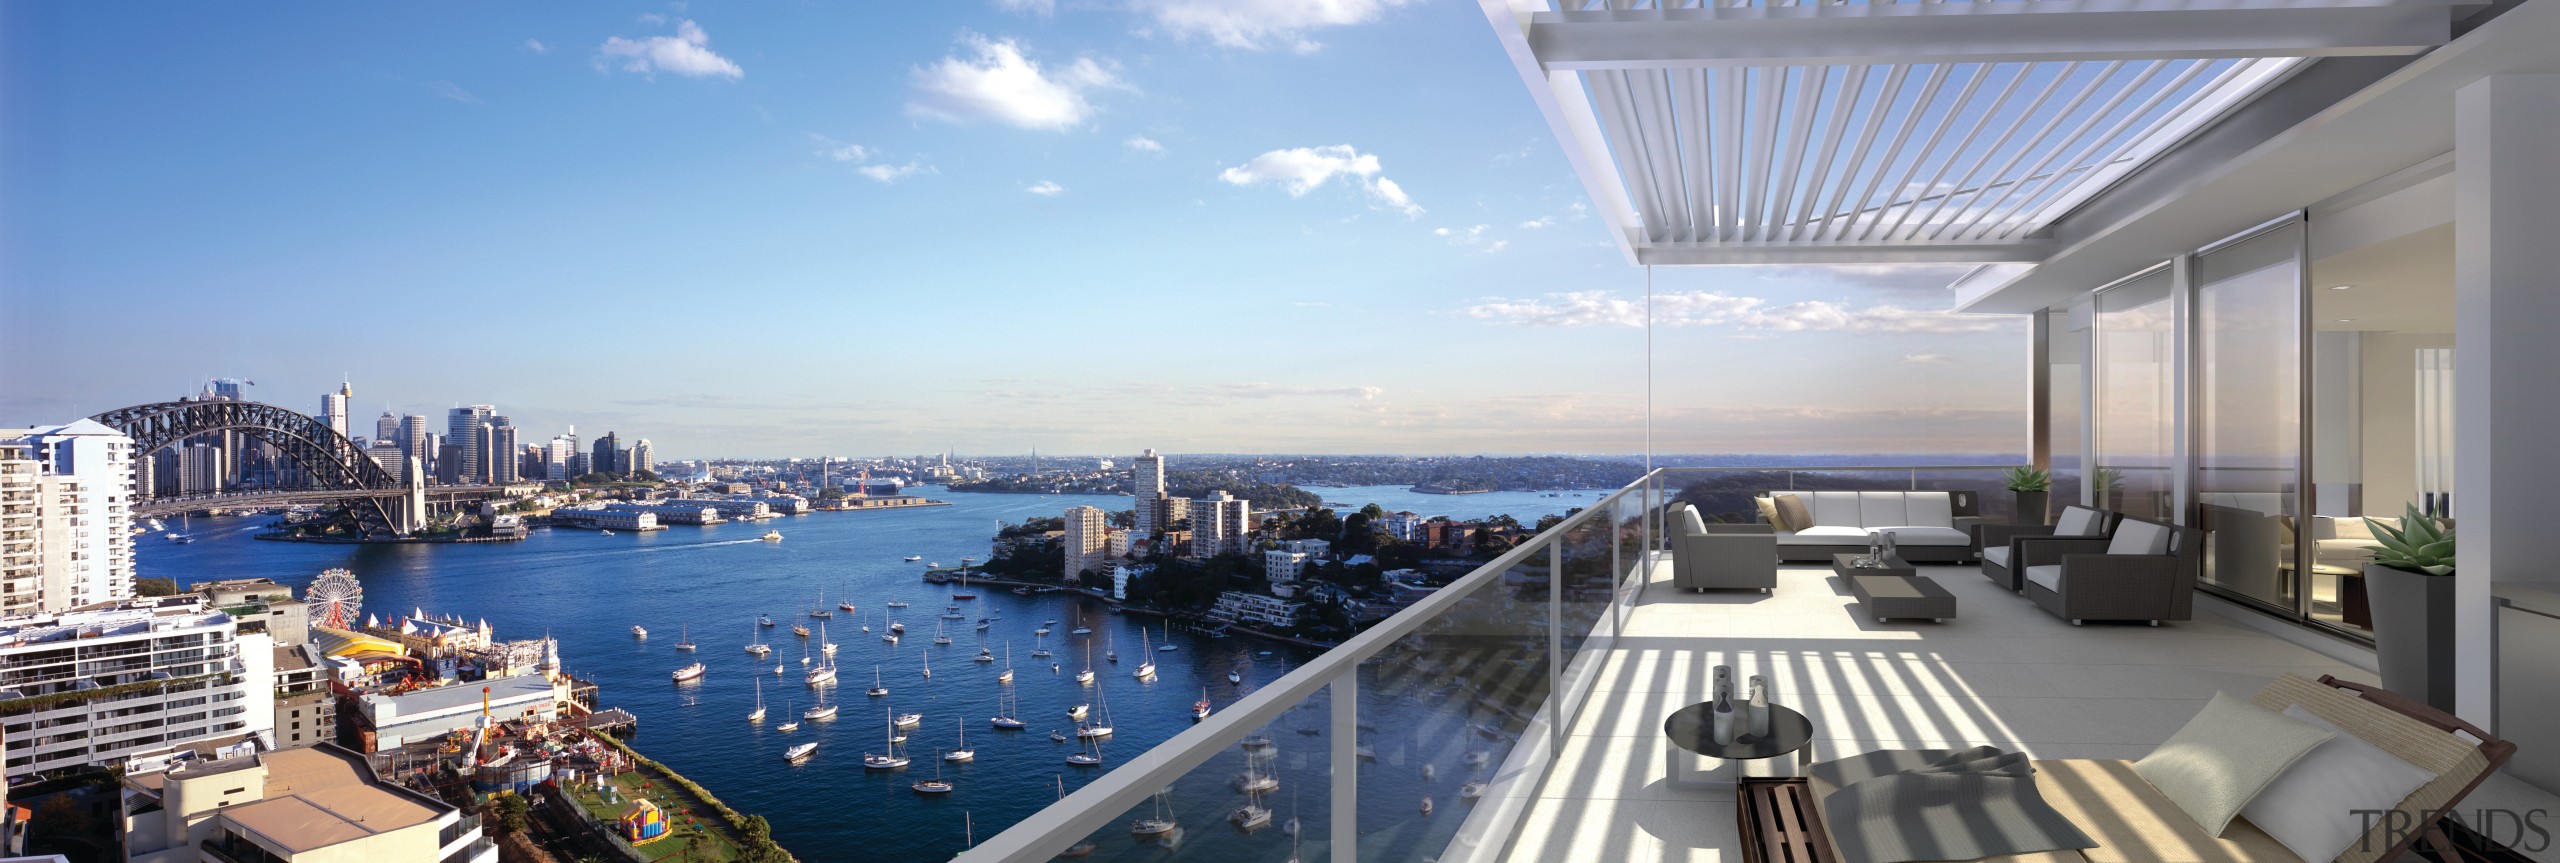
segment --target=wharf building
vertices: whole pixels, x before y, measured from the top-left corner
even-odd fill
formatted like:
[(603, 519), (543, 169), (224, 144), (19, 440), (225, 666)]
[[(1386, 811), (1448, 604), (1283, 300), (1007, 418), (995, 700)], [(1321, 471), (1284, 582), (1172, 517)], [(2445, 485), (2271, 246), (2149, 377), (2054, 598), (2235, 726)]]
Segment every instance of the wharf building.
[(0, 620), (0, 699), (19, 705), (0, 712), (0, 732), (5, 732), (5, 774), (12, 781), (60, 770), (114, 762), (141, 752), (229, 736), (260, 735), (270, 730), (274, 683), (272, 641), (266, 633), (239, 634), (234, 617), (209, 608), (202, 595), (131, 599), (67, 612)]
[[(673, 498), (666, 503), (677, 505), (708, 507), (716, 510), (721, 517), (732, 519), (759, 520), (773, 517), (773, 503), (783, 499), (764, 497), (737, 497), (733, 498)], [(798, 501), (801, 507), (794, 512), (805, 512), (805, 499), (790, 497), (790, 501)]]
[(178, 760), (165, 769), (126, 775), (122, 790), (123, 853), (128, 863), (342, 863), (497, 863), (497, 846), (484, 834), (480, 819), (438, 799), (383, 780), (364, 756), (331, 743), (318, 746), (227, 757)]
[(555, 509), (550, 514), (551, 523), (558, 526), (581, 527), (591, 529), (642, 531), (663, 529), (655, 512), (611, 508), (604, 505)]
[(605, 506), (608, 511), (653, 514), (658, 525), (679, 524), (703, 525), (722, 523), (726, 521), (715, 507), (701, 505), (668, 503), (663, 504), (612, 503)]

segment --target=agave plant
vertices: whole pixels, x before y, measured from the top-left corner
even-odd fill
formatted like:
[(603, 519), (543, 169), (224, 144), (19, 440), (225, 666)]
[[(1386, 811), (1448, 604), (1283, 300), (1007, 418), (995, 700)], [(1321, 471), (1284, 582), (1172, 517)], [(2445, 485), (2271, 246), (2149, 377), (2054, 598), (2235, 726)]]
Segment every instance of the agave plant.
[(2421, 512), (2415, 504), (2408, 506), (2400, 527), (2394, 528), (2368, 518), (2365, 523), (2380, 544), (2370, 547), (2374, 554), (2374, 563), (2398, 569), (2434, 576), (2454, 575), (2456, 564), (2455, 533)]
[(2006, 469), (2004, 477), (2007, 490), (2021, 492), (2038, 492), (2050, 490), (2050, 475), (2048, 471), (2031, 466), (2019, 466)]

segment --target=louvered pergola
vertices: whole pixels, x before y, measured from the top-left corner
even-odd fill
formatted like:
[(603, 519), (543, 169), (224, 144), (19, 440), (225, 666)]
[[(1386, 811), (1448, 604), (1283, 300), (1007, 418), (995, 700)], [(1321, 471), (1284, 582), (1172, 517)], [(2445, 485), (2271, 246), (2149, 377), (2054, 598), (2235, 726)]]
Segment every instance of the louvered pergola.
[(1619, 247), (1637, 265), (2041, 262), (2054, 248), (2051, 227), (2073, 208), (2318, 57), (2417, 54), (2449, 41), (2454, 7), (2446, 0), (1856, 0), (1852, 2), (1621, 0), (1479, 0)]

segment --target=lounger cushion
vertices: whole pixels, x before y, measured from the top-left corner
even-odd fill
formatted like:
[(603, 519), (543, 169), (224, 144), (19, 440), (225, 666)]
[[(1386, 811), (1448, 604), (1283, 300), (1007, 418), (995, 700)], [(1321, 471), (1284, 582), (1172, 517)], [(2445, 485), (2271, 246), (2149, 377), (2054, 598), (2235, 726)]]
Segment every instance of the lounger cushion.
[(2234, 819), (2218, 838), (2207, 833), (2134, 771), (2131, 762), (2099, 760), (2052, 760), (2034, 762), (2039, 789), (2047, 802), (2100, 844), (2080, 852), (2088, 863), (2160, 863), (2164, 861), (2194, 861), (2198, 863), (2298, 863), (2299, 857), (2245, 819)]
[(1987, 563), (2005, 568), (2009, 565), (2010, 548), (2005, 546), (1982, 549), (1981, 558)]
[[(2309, 862), (2334, 860), (2366, 834), (2375, 813), (2391, 808), (2436, 776), (2348, 733), (2338, 733), (2290, 767), (2242, 810), (2242, 815)], [(2296, 704), (2285, 709), (2281, 715), (2337, 733), (2342, 729)]]
[(2057, 593), (2061, 593), (2062, 569), (2061, 565), (2050, 564), (2027, 567), (2023, 572), (2023, 577), (2026, 581)]
[(2336, 737), (2336, 733), (2217, 692), (2204, 708), (2183, 727), (2133, 766), (2138, 774), (2194, 820), (2208, 835), (2220, 836), (2226, 827), (2263, 789), (2314, 748)]
[(2172, 534), (2171, 528), (2149, 522), (2127, 519), (2117, 527), (2116, 531), (2108, 546), (2106, 553), (2116, 555), (2160, 555), (2168, 553)]

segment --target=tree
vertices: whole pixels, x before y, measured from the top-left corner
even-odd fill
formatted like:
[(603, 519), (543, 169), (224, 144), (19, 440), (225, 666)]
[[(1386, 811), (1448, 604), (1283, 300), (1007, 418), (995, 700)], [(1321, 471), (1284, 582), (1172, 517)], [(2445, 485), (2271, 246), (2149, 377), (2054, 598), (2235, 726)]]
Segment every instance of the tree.
[(1359, 514), (1373, 521), (1383, 519), (1387, 514), (1381, 505), (1373, 502), (1364, 506), (1359, 510)]
[(160, 597), (177, 595), (180, 591), (173, 579), (145, 577), (135, 579), (134, 583), (136, 594), (143, 597)]
[(521, 794), (509, 794), (498, 798), (493, 804), (497, 817), (498, 832), (505, 834), (512, 834), (524, 831), (528, 825), (529, 805)]

